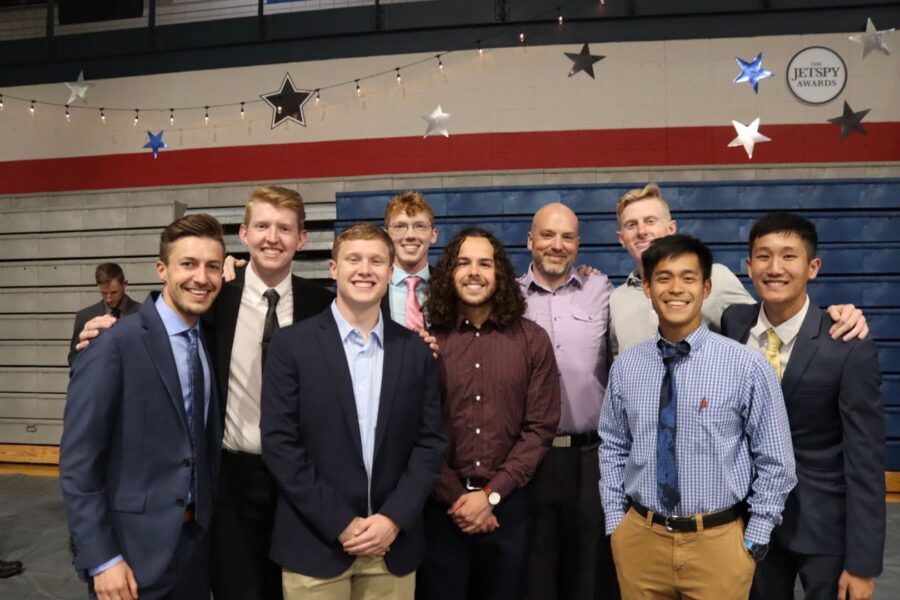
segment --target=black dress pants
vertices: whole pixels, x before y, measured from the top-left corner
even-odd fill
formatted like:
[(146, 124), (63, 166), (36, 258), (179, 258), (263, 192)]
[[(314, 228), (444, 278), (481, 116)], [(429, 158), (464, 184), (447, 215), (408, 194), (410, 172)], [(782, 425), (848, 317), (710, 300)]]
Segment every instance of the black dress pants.
[(833, 555), (808, 555), (792, 552), (779, 543), (774, 537), (770, 540), (769, 550), (765, 559), (758, 563), (751, 588), (750, 600), (793, 600), (795, 583), (799, 575), (805, 600), (836, 600), (838, 592), (838, 582), (844, 567), (844, 557)]
[(535, 499), (529, 486), (512, 492), (493, 510), (501, 527), (491, 532), (480, 534), (467, 534), (462, 532), (447, 513), (448, 507), (431, 499), (427, 501), (424, 512), (426, 543), (426, 558), (417, 571), (416, 598), (420, 600), (518, 600), (524, 597), (527, 563), (537, 508)]
[(260, 456), (223, 450), (218, 490), (212, 527), (211, 567), (213, 596), (215, 600), (282, 600), (281, 568), (269, 560), (271, 539), (277, 495), (274, 483)]

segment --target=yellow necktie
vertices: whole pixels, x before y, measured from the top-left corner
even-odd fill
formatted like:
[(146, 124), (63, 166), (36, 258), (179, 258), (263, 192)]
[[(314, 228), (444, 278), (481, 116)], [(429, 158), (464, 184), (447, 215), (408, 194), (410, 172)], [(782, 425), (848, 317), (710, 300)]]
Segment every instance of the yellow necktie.
[(772, 327), (767, 330), (767, 338), (766, 359), (772, 366), (775, 371), (779, 381), (782, 379), (782, 370), (780, 356), (780, 350), (783, 344)]

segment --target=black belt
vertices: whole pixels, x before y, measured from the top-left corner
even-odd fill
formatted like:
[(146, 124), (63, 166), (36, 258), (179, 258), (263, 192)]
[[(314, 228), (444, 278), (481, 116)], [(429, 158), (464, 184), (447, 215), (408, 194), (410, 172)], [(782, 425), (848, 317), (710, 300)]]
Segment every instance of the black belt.
[[(706, 529), (721, 526), (732, 522), (743, 515), (745, 507), (743, 503), (739, 503), (729, 508), (718, 512), (702, 515), (703, 528)], [(697, 532), (697, 521), (696, 516), (683, 517), (667, 516), (657, 513), (653, 513), (652, 522), (665, 526), (667, 530), (679, 532)], [(645, 519), (650, 510), (636, 502), (632, 501), (631, 507)]]
[(600, 438), (597, 432), (593, 431), (573, 434), (560, 434), (555, 436), (552, 441), (552, 447), (557, 448), (579, 447), (599, 443)]
[(266, 469), (261, 455), (237, 451), (233, 451), (223, 448), (221, 455), (224, 462), (230, 462), (239, 464), (243, 466), (256, 468), (259, 469)]

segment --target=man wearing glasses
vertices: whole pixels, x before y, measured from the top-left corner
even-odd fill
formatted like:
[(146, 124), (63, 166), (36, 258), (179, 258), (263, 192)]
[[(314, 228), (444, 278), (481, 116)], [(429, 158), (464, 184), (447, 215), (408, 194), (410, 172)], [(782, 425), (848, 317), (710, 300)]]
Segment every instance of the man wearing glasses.
[(385, 227), (394, 245), (395, 257), (393, 273), (388, 290), (382, 301), (382, 311), (394, 321), (418, 332), (426, 326), (422, 308), (426, 300), (430, 271), (428, 260), (428, 249), (437, 241), (438, 233), (435, 227), (432, 208), (419, 192), (406, 192), (391, 199), (385, 210)]

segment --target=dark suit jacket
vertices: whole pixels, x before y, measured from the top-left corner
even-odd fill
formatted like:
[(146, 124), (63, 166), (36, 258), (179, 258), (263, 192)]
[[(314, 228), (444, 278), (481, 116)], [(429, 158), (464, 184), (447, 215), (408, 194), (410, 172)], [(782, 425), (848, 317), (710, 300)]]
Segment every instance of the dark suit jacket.
[[(87, 307), (81, 310), (76, 313), (72, 338), (70, 345), (70, 349), (67, 360), (70, 367), (77, 353), (75, 347), (79, 342), (79, 335), (88, 321), (95, 317), (104, 315), (106, 311), (105, 303), (102, 300), (96, 304)], [(140, 309), (141, 305), (126, 295), (126, 301), (124, 314), (127, 315), (135, 313)]]
[[(212, 348), (216, 373), (223, 399), (221, 409), (224, 416), (228, 398), (228, 381), (230, 370), (230, 361), (245, 279), (246, 268), (236, 269), (236, 280), (225, 283), (211, 310), (204, 314), (202, 318), (204, 322), (214, 334)], [(292, 276), (293, 310), (293, 322), (295, 323), (318, 314), (330, 305), (334, 298), (334, 294), (330, 290), (297, 276)]]
[[(885, 533), (885, 423), (880, 391), (880, 372), (876, 347), (871, 339), (846, 342), (832, 340), (828, 332), (833, 322), (828, 315), (811, 303), (783, 375), (782, 387), (792, 434), (798, 483), (788, 498), (783, 515), (783, 523), (772, 532), (776, 539), (792, 551), (807, 554), (843, 555), (848, 572), (862, 576), (876, 576), (881, 573)], [(722, 320), (723, 334), (745, 343), (751, 328), (756, 323), (761, 305), (733, 305), (725, 311)]]
[[(74, 364), (68, 389), (60, 458), (60, 476), (76, 569), (81, 575), (121, 553), (132, 569), (140, 586), (157, 581), (172, 560), (183, 524), (186, 496), (190, 486), (192, 447), (176, 365), (166, 330), (154, 304), (158, 292), (150, 294), (136, 316), (125, 319), (96, 339)], [(211, 481), (216, 482), (222, 430), (216, 385), (212, 386), (206, 428)]]
[[(367, 481), (351, 377), (336, 322), (330, 310), (275, 333), (270, 346), (263, 384), (261, 421), (263, 458), (279, 489), (271, 554), (273, 561), (294, 572), (321, 578), (335, 577), (349, 567), (354, 558), (344, 552), (337, 538), (354, 517), (367, 515)], [(402, 529), (385, 558), (389, 571), (400, 576), (414, 571), (423, 559), (425, 548), (422, 515), (423, 507), (436, 482), (447, 441), (443, 432), (437, 371), (430, 350), (415, 333), (384, 318), (384, 354), (382, 384), (375, 439), (371, 493), (372, 511), (390, 517)]]

